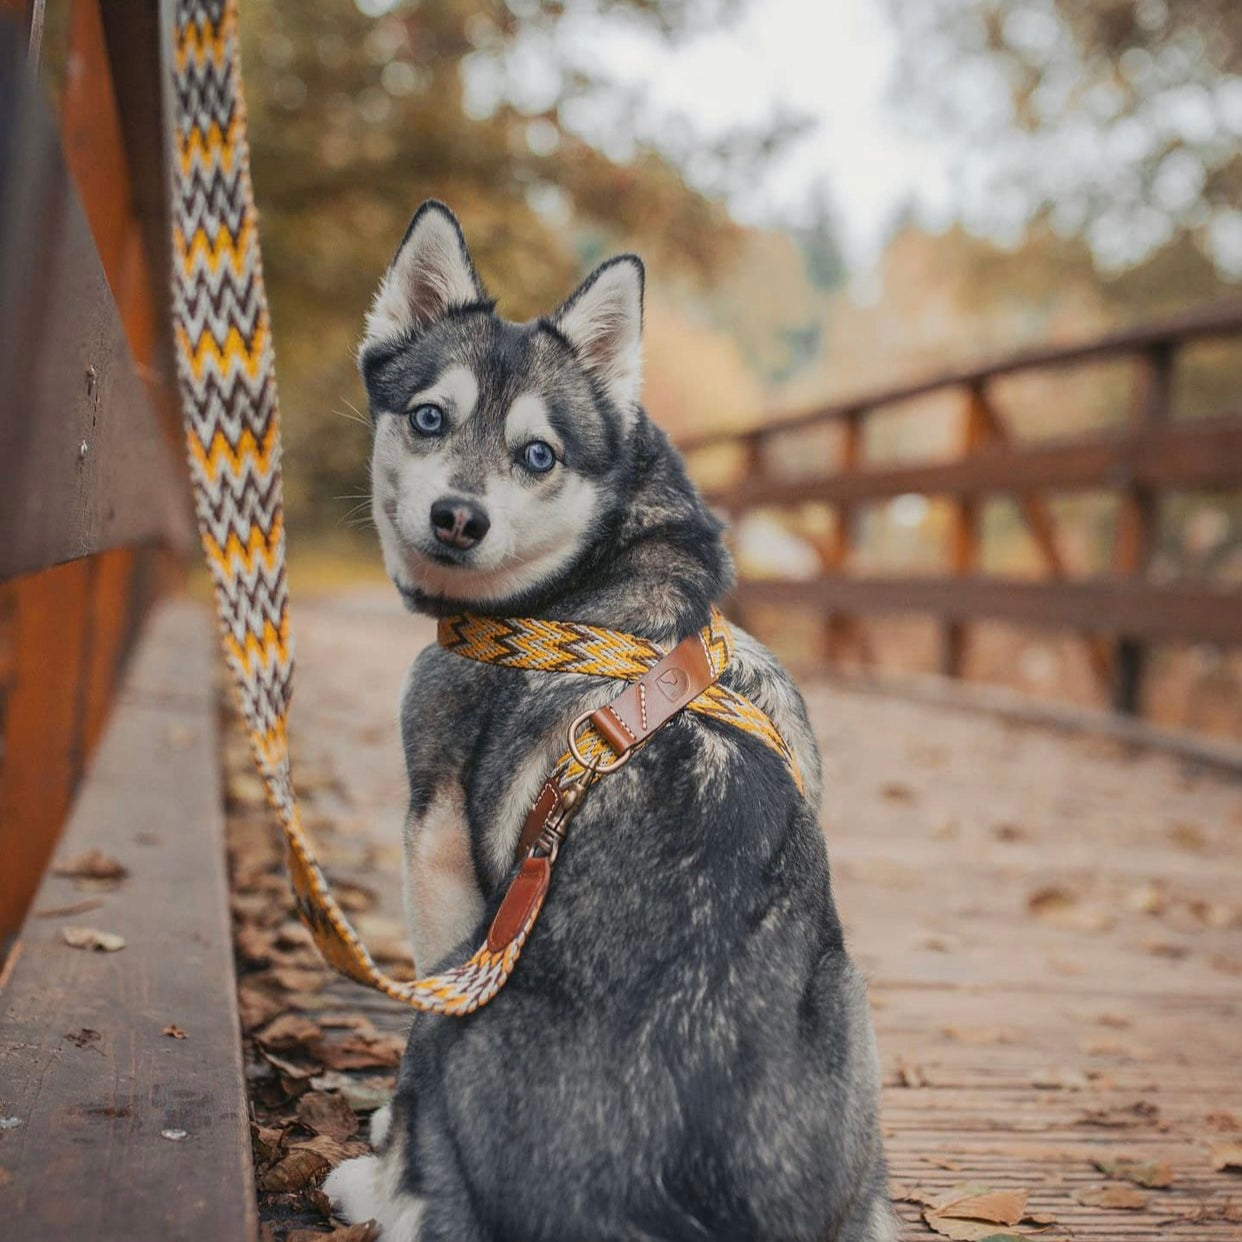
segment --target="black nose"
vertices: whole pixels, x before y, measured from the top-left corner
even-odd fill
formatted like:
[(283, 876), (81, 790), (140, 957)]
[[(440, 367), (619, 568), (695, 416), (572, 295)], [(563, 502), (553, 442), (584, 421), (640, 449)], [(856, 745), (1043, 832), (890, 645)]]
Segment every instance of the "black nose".
[(473, 501), (457, 498), (443, 498), (433, 503), (430, 512), (430, 519), (435, 536), (440, 542), (462, 549), (473, 547), (483, 539), (490, 527), (490, 520), (485, 510)]

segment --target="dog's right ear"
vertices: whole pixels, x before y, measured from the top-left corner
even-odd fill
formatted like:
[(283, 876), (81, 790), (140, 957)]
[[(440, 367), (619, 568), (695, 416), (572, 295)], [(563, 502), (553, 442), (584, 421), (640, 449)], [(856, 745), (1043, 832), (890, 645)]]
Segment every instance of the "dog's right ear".
[(366, 319), (361, 354), (376, 346), (391, 343), (425, 327), (452, 308), (488, 300), (470, 257), (460, 224), (446, 205), (434, 200), (428, 200), (416, 212), (397, 252), (379, 286)]

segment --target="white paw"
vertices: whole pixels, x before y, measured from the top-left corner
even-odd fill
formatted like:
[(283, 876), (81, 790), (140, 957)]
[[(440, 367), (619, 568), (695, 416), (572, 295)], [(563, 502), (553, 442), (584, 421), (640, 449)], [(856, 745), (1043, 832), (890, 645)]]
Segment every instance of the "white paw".
[(386, 1146), (391, 1126), (392, 1105), (388, 1104), (377, 1110), (372, 1116), (370, 1121), (369, 1140), (371, 1147), (378, 1151)]
[(330, 1172), (323, 1185), (323, 1191), (329, 1198), (338, 1214), (350, 1223), (359, 1223), (375, 1219), (380, 1209), (380, 1192), (379, 1181), (380, 1163), (377, 1157), (370, 1155), (344, 1161)]

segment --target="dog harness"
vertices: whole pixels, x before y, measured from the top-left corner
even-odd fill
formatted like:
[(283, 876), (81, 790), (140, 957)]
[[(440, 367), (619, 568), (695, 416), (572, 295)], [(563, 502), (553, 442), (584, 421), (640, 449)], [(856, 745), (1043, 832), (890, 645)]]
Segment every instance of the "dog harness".
[(506, 982), (538, 917), (568, 824), (593, 782), (618, 769), (682, 708), (747, 732), (781, 757), (801, 790), (797, 763), (770, 719), (748, 699), (717, 683), (732, 655), (731, 631), (719, 614), (668, 652), (648, 640), (591, 626), (541, 620), (458, 616), (439, 622), (440, 645), (461, 656), (510, 668), (593, 675), (631, 683), (613, 702), (581, 714), (567, 726), (566, 748), (529, 812), (519, 842), (519, 862), (482, 946), (462, 966), (413, 982), (400, 982), (381, 972), (333, 896), (301, 821), (291, 776), (287, 728), (293, 664), (289, 629), (277, 395), (270, 325), (263, 282), (240, 77), (236, 0), (177, 0), (174, 25), (175, 175), (173, 222), (173, 319), (191, 479), (204, 554), (211, 572), (224, 649), (255, 762), (285, 837), (296, 908), (326, 961), (343, 974), (423, 1011), (464, 1016), (491, 1000)]

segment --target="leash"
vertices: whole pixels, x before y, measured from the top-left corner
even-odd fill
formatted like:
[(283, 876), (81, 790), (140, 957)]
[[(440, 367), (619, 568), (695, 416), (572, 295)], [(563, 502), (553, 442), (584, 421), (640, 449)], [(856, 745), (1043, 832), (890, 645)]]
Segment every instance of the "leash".
[(519, 846), (519, 863), (482, 946), (462, 966), (413, 982), (398, 982), (379, 969), (332, 894), (301, 821), (291, 776), (287, 726), (293, 664), (289, 626), (276, 379), (251, 180), (239, 57), (236, 0), (176, 0), (174, 28), (175, 162), (173, 208), (173, 322), (191, 478), (204, 555), (211, 572), (224, 649), (253, 757), (284, 835), (295, 905), (325, 961), (343, 974), (420, 1010), (461, 1016), (489, 1002), (506, 982), (539, 915), (569, 822), (594, 782), (618, 769), (682, 708), (746, 731), (781, 756), (801, 790), (801, 778), (792, 755), (767, 715), (743, 697), (717, 683), (733, 652), (729, 627), (716, 612), (707, 626), (666, 653), (649, 641), (596, 627), (538, 620), (460, 616), (439, 623), (441, 645), (466, 658), (512, 667), (610, 677), (632, 683), (611, 703), (577, 717), (567, 731), (566, 748), (526, 818)]

